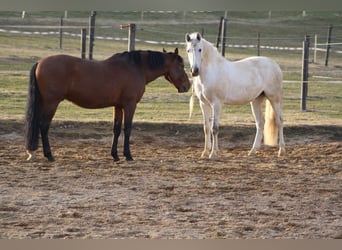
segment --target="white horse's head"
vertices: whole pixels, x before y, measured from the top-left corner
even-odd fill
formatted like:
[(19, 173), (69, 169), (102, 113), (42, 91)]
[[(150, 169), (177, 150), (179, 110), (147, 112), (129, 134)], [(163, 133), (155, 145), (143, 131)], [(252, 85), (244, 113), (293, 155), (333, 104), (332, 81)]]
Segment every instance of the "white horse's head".
[(201, 64), (202, 53), (203, 49), (203, 45), (201, 41), (202, 39), (200, 33), (194, 32), (196, 33), (188, 34), (188, 32), (185, 36), (186, 45), (186, 49), (190, 65), (192, 76), (198, 76)]

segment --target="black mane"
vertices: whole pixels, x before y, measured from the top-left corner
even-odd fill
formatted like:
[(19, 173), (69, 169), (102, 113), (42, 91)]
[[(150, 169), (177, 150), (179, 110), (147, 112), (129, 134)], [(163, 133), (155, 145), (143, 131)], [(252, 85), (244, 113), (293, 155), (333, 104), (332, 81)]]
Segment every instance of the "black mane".
[(127, 58), (128, 61), (133, 63), (139, 66), (141, 66), (143, 61), (142, 57), (144, 53), (147, 53), (147, 62), (150, 69), (155, 70), (153, 69), (158, 69), (164, 66), (165, 64), (165, 60), (162, 52), (153, 51), (147, 50), (148, 51), (137, 50), (133, 50), (135, 51), (126, 52), (128, 51), (118, 54), (114, 55), (114, 57), (117, 56), (123, 57)]
[(165, 60), (162, 52), (148, 51), (147, 50), (148, 54), (148, 62), (150, 69), (158, 69), (164, 66), (165, 64)]
[(128, 51), (121, 53), (120, 56), (123, 56), (128, 58), (128, 61), (133, 62), (135, 64), (140, 66), (142, 63), (141, 52), (139, 51), (133, 51), (127, 52)]

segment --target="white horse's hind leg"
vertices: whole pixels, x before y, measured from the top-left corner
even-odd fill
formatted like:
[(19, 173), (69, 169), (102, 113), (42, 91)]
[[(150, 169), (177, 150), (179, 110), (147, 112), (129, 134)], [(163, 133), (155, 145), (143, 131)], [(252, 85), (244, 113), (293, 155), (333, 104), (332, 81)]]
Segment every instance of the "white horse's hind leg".
[(264, 100), (264, 96), (260, 96), (253, 101), (251, 103), (252, 112), (256, 123), (256, 133), (254, 141), (252, 148), (249, 152), (248, 154), (249, 156), (256, 153), (256, 151), (260, 148), (263, 135), (264, 123), (264, 118), (262, 112), (262, 104)]
[(211, 132), (210, 134), (211, 126), (211, 122), (212, 112), (210, 104), (206, 101), (204, 100), (200, 100), (200, 107), (202, 112), (203, 118), (203, 125), (205, 138), (204, 149), (201, 155), (201, 158), (205, 158), (209, 156), (210, 151), (211, 147)]
[(285, 145), (283, 131), (283, 124), (281, 108), (281, 104), (279, 102), (275, 104), (273, 102), (272, 107), (273, 107), (276, 119), (275, 120), (278, 128), (279, 138), (279, 147), (278, 156), (286, 155), (285, 154)]

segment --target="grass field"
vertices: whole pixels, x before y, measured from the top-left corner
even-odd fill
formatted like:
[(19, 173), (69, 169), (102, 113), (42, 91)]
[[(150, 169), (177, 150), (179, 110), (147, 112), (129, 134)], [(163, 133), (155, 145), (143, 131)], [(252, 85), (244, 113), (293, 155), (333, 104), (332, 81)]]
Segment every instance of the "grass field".
[[(310, 112), (302, 113), (300, 109), (301, 51), (290, 51), (268, 50), (264, 49), (261, 54), (272, 58), (280, 64), (284, 73), (284, 117), (286, 124), (315, 122), (332, 123), (340, 122), (342, 117), (342, 106), (341, 102), (342, 84), (326, 83), (326, 80), (342, 80), (342, 65), (341, 54), (332, 52), (328, 68), (324, 66), (324, 52), (317, 53), (317, 64), (310, 63), (310, 80), (307, 107)], [(25, 110), (28, 76), (28, 72), (33, 63), (38, 59), (49, 55), (61, 53), (79, 56), (80, 41), (78, 37), (63, 35), (63, 49), (58, 48), (59, 35), (37, 35), (8, 32), (0, 32), (0, 119), (22, 119)], [(294, 47), (301, 47), (302, 40), (305, 34), (318, 34), (319, 41), (324, 41), (328, 25), (335, 24), (334, 34), (336, 43), (342, 33), (342, 28), (339, 24), (341, 13), (327, 12), (312, 12), (303, 17), (300, 12), (272, 12), (271, 18), (268, 12), (228, 12), (228, 44), (254, 44), (257, 32), (261, 33), (261, 44)], [(160, 13), (156, 12), (97, 12), (95, 35), (104, 36), (127, 37), (127, 30), (119, 30), (119, 25), (130, 22), (137, 22), (137, 39), (146, 39), (158, 41), (172, 41), (183, 42), (185, 32), (203, 31), (208, 40), (215, 43), (218, 27), (218, 20), (225, 12), (207, 12), (203, 13), (181, 12)], [(135, 117), (136, 121), (166, 122), (164, 121), (187, 122), (188, 116), (188, 101), (191, 93), (181, 94), (176, 93), (176, 89), (161, 78), (149, 85), (142, 101), (138, 106)], [(54, 12), (34, 12), (26, 14), (25, 19), (21, 18), (21, 12), (0, 12), (0, 29), (23, 31), (57, 31), (57, 28), (44, 28), (43, 26), (58, 26), (59, 17), (66, 13)], [(65, 101), (60, 106), (54, 119), (83, 121), (92, 120), (112, 120), (112, 110), (109, 108), (101, 110), (87, 110), (81, 109)], [(249, 105), (224, 107), (221, 123), (253, 123)], [(127, 49), (126, 42), (95, 40), (94, 59), (103, 59), (113, 54)], [(89, 12), (69, 12), (64, 20), (64, 26), (72, 26), (87, 27)], [(233, 60), (255, 55), (256, 49), (227, 48), (226, 58)], [(141, 42), (136, 44), (137, 49), (161, 50), (164, 46), (168, 50), (173, 50), (175, 46), (154, 45)], [(197, 103), (194, 115), (191, 122), (201, 123), (201, 113)], [(177, 45), (188, 66), (186, 55), (182, 45)], [(65, 31), (78, 33), (79, 29), (72, 28)], [(316, 75), (323, 76), (328, 78), (317, 78)], [(311, 52), (310, 58), (314, 57)]]

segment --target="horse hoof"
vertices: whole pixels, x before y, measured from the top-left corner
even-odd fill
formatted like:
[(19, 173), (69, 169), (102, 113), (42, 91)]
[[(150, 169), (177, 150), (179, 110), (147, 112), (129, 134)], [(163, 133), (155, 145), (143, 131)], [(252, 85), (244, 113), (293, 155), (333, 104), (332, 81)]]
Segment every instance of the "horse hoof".
[(134, 161), (132, 157), (126, 157), (126, 161), (129, 162), (133, 162)]
[(286, 155), (285, 149), (280, 149), (278, 153), (278, 157), (285, 156), (285, 153)]
[(214, 160), (217, 159), (217, 155), (215, 152), (214, 154), (210, 154), (209, 157), (210, 160)]
[(55, 160), (56, 159), (52, 156), (48, 157), (48, 159), (49, 162), (54, 162)]
[(209, 153), (207, 151), (203, 151), (201, 155), (202, 160), (204, 158), (208, 158), (209, 157)]
[(33, 160), (35, 154), (34, 151), (31, 151), (27, 150), (26, 153), (28, 154), (27, 161)]
[(256, 150), (253, 149), (249, 151), (248, 156), (256, 155)]

